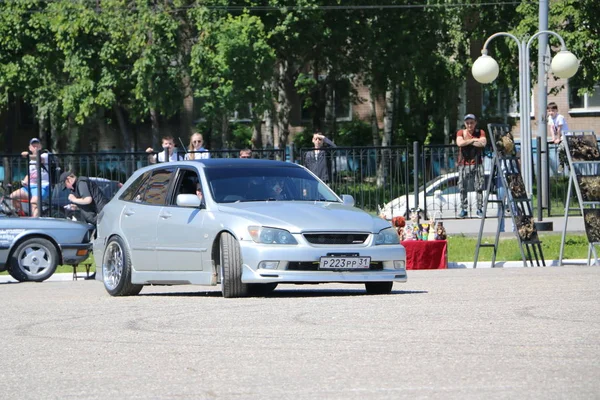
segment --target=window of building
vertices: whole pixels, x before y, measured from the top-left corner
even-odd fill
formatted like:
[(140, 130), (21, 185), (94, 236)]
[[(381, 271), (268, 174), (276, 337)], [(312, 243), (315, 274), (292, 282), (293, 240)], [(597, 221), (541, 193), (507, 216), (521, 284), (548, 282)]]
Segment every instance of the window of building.
[[(483, 99), (482, 110), (484, 116), (491, 117), (501, 117), (508, 116), (516, 118), (519, 117), (520, 112), (519, 97), (519, 93), (507, 87), (500, 87), (494, 83), (489, 85), (485, 85), (483, 91)], [(531, 101), (530, 108), (531, 112), (530, 117), (534, 117), (535, 104), (534, 102), (533, 89), (530, 96)]]
[(570, 112), (590, 112), (588, 111), (600, 112), (600, 85), (595, 86), (593, 93), (578, 94), (579, 87), (575, 85), (569, 85), (569, 98)]

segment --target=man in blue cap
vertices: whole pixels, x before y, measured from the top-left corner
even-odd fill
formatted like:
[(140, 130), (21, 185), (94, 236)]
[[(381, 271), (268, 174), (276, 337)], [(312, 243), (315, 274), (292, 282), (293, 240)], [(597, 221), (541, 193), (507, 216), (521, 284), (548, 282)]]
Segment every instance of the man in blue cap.
[(484, 173), (482, 153), (487, 143), (485, 133), (482, 129), (477, 129), (477, 120), (474, 114), (467, 114), (464, 118), (465, 129), (462, 129), (457, 132), (456, 143), (459, 149), (458, 156), (459, 179), (458, 184), (460, 192), (461, 202), (461, 211), (458, 218), (465, 218), (468, 214), (467, 181), (472, 180), (476, 191), (477, 205), (477, 217), (483, 218), (483, 203)]

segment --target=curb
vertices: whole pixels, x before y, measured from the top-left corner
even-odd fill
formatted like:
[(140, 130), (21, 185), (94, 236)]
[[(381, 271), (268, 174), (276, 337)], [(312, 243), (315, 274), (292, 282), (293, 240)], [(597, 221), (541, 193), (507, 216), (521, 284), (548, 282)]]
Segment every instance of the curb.
[[(531, 267), (530, 263), (525, 264), (521, 261), (497, 261), (493, 267), (490, 261), (477, 262), (477, 268), (508, 268)], [(568, 260), (563, 260), (563, 264), (559, 264), (559, 260), (546, 260), (546, 267), (571, 266), (588, 266), (588, 259), (570, 259)], [(448, 269), (474, 269), (474, 262), (448, 262)], [(534, 267), (537, 267), (534, 261)], [(540, 262), (540, 267), (543, 267)]]

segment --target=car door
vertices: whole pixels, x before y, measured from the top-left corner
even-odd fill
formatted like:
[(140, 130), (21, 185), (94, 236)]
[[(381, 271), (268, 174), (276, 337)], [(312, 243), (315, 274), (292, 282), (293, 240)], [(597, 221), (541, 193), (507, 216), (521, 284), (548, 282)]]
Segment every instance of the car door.
[(175, 184), (166, 205), (160, 210), (157, 226), (157, 257), (160, 271), (197, 271), (203, 269), (203, 261), (211, 259), (206, 255), (211, 246), (208, 239), (204, 234), (203, 223), (207, 212), (202, 204), (200, 208), (181, 207), (176, 204), (177, 194), (196, 194), (195, 189), (199, 181), (198, 171), (194, 168), (180, 168), (175, 179)]
[(124, 198), (127, 202), (122, 211), (121, 218), (121, 228), (130, 246), (132, 264), (135, 269), (141, 271), (148, 271), (157, 270), (159, 265), (156, 252), (159, 215), (165, 204), (169, 190), (176, 168), (157, 168), (141, 176), (139, 181), (132, 184), (138, 186), (129, 193), (125, 193)]

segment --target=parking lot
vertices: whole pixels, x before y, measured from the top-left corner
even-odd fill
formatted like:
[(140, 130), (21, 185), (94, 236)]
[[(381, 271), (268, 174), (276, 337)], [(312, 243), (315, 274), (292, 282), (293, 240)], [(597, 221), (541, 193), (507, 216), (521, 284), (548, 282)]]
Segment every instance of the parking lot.
[(407, 284), (395, 284), (392, 295), (364, 296), (364, 285), (281, 286), (268, 298), (222, 299), (220, 289), (189, 286), (144, 288), (138, 297), (111, 298), (98, 281), (52, 281), (36, 284), (0, 283), (0, 298), (3, 308), (0, 330), (3, 340), (0, 361), (1, 398), (30, 399), (56, 398), (99, 399), (113, 398), (208, 399), (275, 399), (522, 398), (597, 398), (600, 392), (600, 297), (598, 293), (599, 267), (572, 266), (568, 267), (410, 271)]

